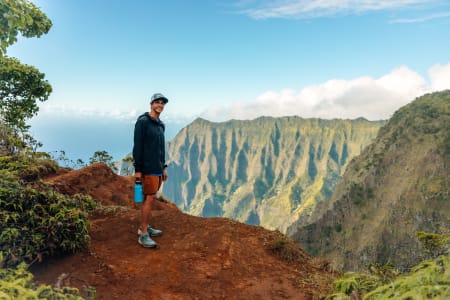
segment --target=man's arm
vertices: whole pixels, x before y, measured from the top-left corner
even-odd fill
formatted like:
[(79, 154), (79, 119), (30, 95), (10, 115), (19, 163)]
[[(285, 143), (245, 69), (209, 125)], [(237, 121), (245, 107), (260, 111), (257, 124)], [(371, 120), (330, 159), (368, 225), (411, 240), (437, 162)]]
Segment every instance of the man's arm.
[(168, 176), (165, 168), (164, 167), (162, 174), (162, 180), (165, 181), (168, 179)]
[(133, 159), (134, 157), (135, 178), (138, 174), (140, 178), (143, 164), (143, 133), (142, 135), (143, 129), (143, 122), (142, 122), (138, 120), (135, 125), (134, 134)]

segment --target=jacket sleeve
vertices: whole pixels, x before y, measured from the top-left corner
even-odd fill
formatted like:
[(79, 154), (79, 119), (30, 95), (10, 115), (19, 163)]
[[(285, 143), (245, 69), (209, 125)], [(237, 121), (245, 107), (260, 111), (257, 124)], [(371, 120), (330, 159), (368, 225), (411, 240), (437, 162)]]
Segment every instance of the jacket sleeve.
[(163, 137), (162, 150), (162, 158), (161, 165), (163, 166), (162, 168), (163, 170), (167, 168), (166, 159), (165, 160), (166, 148), (166, 144), (164, 136), (165, 134), (165, 124), (161, 122), (162, 124)]
[(134, 134), (134, 138), (133, 155), (135, 172), (142, 172), (143, 164), (143, 122), (139, 120), (138, 120), (135, 125)]

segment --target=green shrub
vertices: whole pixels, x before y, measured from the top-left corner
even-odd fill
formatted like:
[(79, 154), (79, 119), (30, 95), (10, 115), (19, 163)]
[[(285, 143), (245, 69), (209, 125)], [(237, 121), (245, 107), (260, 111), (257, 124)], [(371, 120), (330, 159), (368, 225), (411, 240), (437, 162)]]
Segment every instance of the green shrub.
[(277, 255), (282, 259), (289, 262), (302, 261), (308, 256), (301, 250), (297, 244), (290, 240), (285, 236), (278, 231), (276, 231), (274, 236), (272, 240), (267, 243), (267, 247), (270, 252)]
[(10, 172), (3, 170), (0, 173), (0, 251), (4, 253), (4, 258), (0, 265), (12, 266), (22, 261), (30, 261), (36, 258), (40, 259), (45, 254), (53, 254), (77, 251), (85, 247), (89, 242), (88, 227), (88, 212), (94, 209), (96, 204), (90, 196), (80, 195), (69, 197), (58, 193), (43, 185), (38, 189), (25, 186)]
[(378, 264), (373, 264), (369, 265), (370, 274), (345, 273), (342, 277), (335, 281), (335, 293), (326, 297), (327, 299), (340, 300), (354, 299), (354, 297), (361, 297), (365, 300), (392, 299), (450, 299), (450, 254), (448, 250), (449, 244), (449, 234), (437, 234), (422, 232), (418, 232), (417, 235), (425, 248), (429, 249), (430, 254), (443, 253), (444, 254), (429, 260), (424, 261), (412, 268), (409, 273), (399, 274), (395, 268), (389, 263), (384, 265)]
[(365, 295), (363, 299), (367, 300), (384, 299), (450, 299), (450, 256), (447, 254), (431, 260), (427, 260), (412, 268), (410, 273), (399, 276), (391, 283), (379, 287)]
[(441, 234), (429, 233), (420, 231), (416, 234), (422, 246), (428, 254), (432, 257), (436, 257), (449, 252), (450, 244), (450, 233), (445, 234)]
[(59, 169), (58, 164), (54, 160), (50, 159), (48, 154), (39, 152), (32, 155), (23, 155), (19, 157), (5, 156), (0, 156), (0, 169), (10, 172), (18, 177), (23, 180), (28, 182), (35, 181), (47, 175), (55, 173)]
[[(62, 299), (60, 300), (69, 299), (84, 299), (78, 295), (80, 294), (77, 289), (68, 287), (57, 288), (46, 285), (35, 286), (33, 282), (33, 275), (28, 270), (26, 263), (21, 263), (16, 268), (0, 269), (0, 299)], [(1, 251), (0, 253), (0, 261), (1, 259)]]
[(369, 264), (368, 268), (371, 275), (377, 277), (379, 282), (383, 284), (385, 284), (391, 281), (397, 277), (400, 274), (398, 270), (393, 266), (391, 262), (387, 262), (386, 264), (374, 263), (376, 264)]
[(363, 294), (364, 293), (372, 290), (382, 284), (382, 282), (379, 277), (369, 274), (360, 274), (352, 272), (347, 272), (342, 277), (335, 281), (335, 292), (334, 297), (330, 297), (330, 299), (336, 299), (336, 295), (350, 295), (353, 293)]

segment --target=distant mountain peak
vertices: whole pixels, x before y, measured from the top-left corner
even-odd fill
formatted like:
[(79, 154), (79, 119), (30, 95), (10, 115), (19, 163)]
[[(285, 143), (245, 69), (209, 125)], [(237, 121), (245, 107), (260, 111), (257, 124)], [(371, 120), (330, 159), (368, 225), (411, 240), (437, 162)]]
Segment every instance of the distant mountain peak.
[(272, 229), (279, 229), (284, 232), (288, 226), (302, 216), (307, 217), (314, 210), (317, 203), (325, 200), (331, 193), (337, 180), (341, 175), (348, 161), (375, 137), (382, 123), (368, 121), (305, 119), (298, 116), (291, 116), (275, 118), (262, 116), (253, 120), (232, 120), (215, 123), (199, 118), (182, 130), (168, 145), (168, 171), (171, 175), (171, 181), (165, 184), (164, 191), (180, 208), (189, 213), (200, 216), (224, 216)]

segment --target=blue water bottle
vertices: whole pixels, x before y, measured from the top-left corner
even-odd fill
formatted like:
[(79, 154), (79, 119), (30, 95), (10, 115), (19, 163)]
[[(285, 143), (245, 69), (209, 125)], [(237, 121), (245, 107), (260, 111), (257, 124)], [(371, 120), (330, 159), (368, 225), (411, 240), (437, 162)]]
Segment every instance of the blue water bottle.
[(141, 180), (137, 179), (135, 180), (134, 191), (134, 199), (135, 203), (142, 203), (143, 201), (143, 193), (142, 184)]

